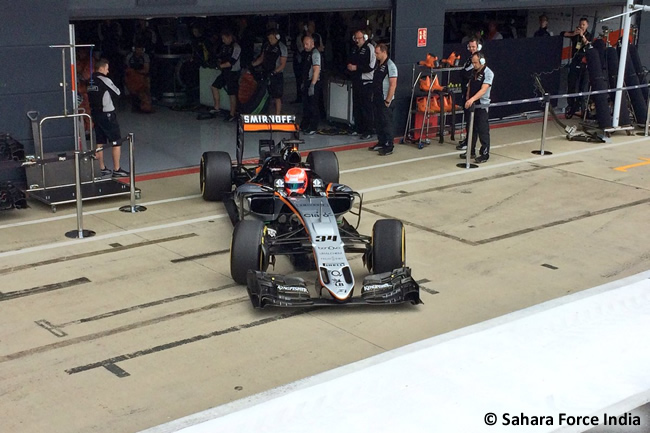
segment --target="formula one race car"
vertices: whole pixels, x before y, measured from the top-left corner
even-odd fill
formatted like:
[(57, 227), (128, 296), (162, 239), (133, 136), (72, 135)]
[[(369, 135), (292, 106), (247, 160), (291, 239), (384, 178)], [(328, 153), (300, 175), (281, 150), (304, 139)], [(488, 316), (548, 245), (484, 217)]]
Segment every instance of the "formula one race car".
[[(299, 139), (299, 129), (294, 116), (241, 115), (238, 120), (237, 159), (233, 164), (227, 152), (205, 152), (201, 158), (200, 177), (202, 196), (207, 200), (223, 200), (234, 227), (230, 255), (231, 276), (237, 283), (246, 284), (253, 307), (262, 308), (268, 305), (289, 307), (318, 305), (420, 303), (419, 286), (412, 278), (410, 268), (405, 266), (405, 231), (401, 221), (393, 219), (377, 220), (370, 237), (356, 232), (361, 214), (361, 195), (339, 182), (338, 158), (332, 151), (311, 151), (304, 162), (298, 146), (305, 142)], [(276, 256), (286, 255), (298, 270), (314, 270), (317, 274), (315, 289), (311, 291), (303, 278), (266, 273), (269, 264), (275, 266)], [(276, 143), (272, 138), (259, 140), (259, 158), (256, 163), (244, 164), (244, 132), (274, 132), (278, 131), (292, 134)], [(353, 297), (355, 281), (345, 253), (363, 253), (363, 262), (371, 273), (363, 279), (360, 296)], [(342, 216), (348, 212), (358, 217), (354, 227)], [(358, 212), (352, 210), (356, 200), (360, 203)]]

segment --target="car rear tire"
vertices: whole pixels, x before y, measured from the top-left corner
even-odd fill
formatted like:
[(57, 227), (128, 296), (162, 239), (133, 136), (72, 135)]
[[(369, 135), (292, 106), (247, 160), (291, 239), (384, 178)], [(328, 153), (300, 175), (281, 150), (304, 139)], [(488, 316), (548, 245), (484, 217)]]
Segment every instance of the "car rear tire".
[(230, 255), (230, 262), (231, 276), (236, 283), (247, 285), (247, 270), (264, 271), (268, 268), (268, 259), (263, 248), (266, 234), (266, 227), (262, 221), (256, 220), (241, 220), (235, 227), (232, 239)]
[(326, 184), (339, 182), (339, 165), (337, 157), (335, 153), (331, 151), (314, 151), (309, 153), (307, 159), (307, 163), (311, 168), (324, 182)]
[(404, 227), (401, 221), (393, 219), (383, 219), (375, 222), (372, 233), (372, 271), (376, 274), (388, 272), (405, 266), (405, 256), (406, 252), (405, 233)]
[(232, 188), (232, 165), (230, 156), (227, 152), (217, 151), (211, 151), (209, 152), (204, 152), (201, 158), (200, 169), (200, 181), (201, 193), (204, 200), (209, 201), (220, 201), (224, 199), (225, 195), (231, 192)]

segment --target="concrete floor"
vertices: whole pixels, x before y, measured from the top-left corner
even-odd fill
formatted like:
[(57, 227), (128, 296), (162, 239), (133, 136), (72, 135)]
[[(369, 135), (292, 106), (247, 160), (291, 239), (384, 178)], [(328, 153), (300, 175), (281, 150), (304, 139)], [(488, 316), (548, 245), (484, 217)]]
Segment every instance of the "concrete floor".
[[(650, 269), (650, 235), (647, 222), (650, 208), (650, 165), (641, 165), (621, 171), (614, 168), (637, 164), (650, 157), (650, 138), (616, 133), (609, 144), (569, 142), (552, 126), (545, 148), (554, 154), (541, 157), (530, 153), (539, 147), (541, 122), (492, 129), (493, 151), (489, 162), (474, 170), (457, 169), (458, 154), (451, 143), (434, 143), (422, 150), (404, 144), (392, 156), (381, 158), (362, 148), (338, 152), (342, 181), (365, 195), (360, 232), (369, 233), (376, 218), (401, 218), (407, 226), (407, 262), (422, 287), (424, 305), (316, 310), (253, 310), (243, 287), (235, 285), (229, 275), (229, 246), (232, 227), (221, 204), (204, 202), (199, 196), (198, 175), (194, 174), (138, 182), (147, 211), (133, 215), (116, 210), (128, 200), (120, 197), (85, 204), (84, 227), (98, 232), (94, 238), (69, 241), (63, 233), (76, 228), (74, 206), (61, 206), (55, 215), (47, 206), (32, 202), (32, 209), (0, 213), (0, 391), (0, 414), (5, 432), (134, 432), (424, 339)], [(197, 165), (201, 153), (194, 146), (186, 153), (187, 165)], [(279, 259), (276, 271), (290, 272), (289, 263)], [(358, 276), (363, 274), (361, 260), (351, 260)]]

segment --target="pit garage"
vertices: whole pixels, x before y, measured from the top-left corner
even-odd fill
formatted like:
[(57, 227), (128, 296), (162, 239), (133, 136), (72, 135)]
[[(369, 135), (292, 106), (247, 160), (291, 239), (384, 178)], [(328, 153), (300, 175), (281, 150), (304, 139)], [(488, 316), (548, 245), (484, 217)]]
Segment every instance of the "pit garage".
[[(475, 170), (457, 169), (458, 154), (450, 143), (432, 145), (423, 150), (400, 144), (393, 160), (370, 159), (364, 145), (337, 149), (341, 180), (363, 194), (365, 204), (359, 231), (368, 232), (377, 219), (400, 218), (405, 224), (408, 263), (419, 285), (423, 304), (314, 309), (253, 309), (244, 287), (233, 282), (228, 267), (232, 225), (223, 206), (200, 198), (196, 173), (140, 181), (147, 212), (134, 214), (117, 211), (124, 198), (86, 204), (84, 225), (98, 234), (86, 240), (63, 240), (62, 234), (75, 226), (74, 209), (61, 209), (54, 217), (45, 207), (8, 213), (0, 226), (3, 240), (0, 271), (2, 314), (2, 408), (12, 416), (5, 418), (5, 428), (14, 431), (139, 431), (377, 355), (392, 356), (390, 351), (432, 337), (453, 338), (446, 333), (642, 273), (648, 269), (647, 207), (650, 200), (647, 182), (648, 137), (616, 134), (606, 145), (567, 141), (560, 130), (549, 131), (546, 157), (530, 153), (539, 147), (540, 121), (492, 129), (494, 144), (490, 163)], [(564, 404), (584, 403), (584, 397), (612, 407), (622, 395), (606, 387), (601, 394), (577, 378), (570, 392), (557, 391)], [(642, 327), (623, 332), (613, 352), (625, 350), (628, 359), (647, 362)], [(586, 365), (574, 363), (575, 351), (541, 350), (538, 362), (552, 361), (579, 378)], [(543, 347), (555, 347), (579, 329), (562, 322), (545, 323), (556, 331)], [(607, 364), (607, 383), (640, 385), (640, 378)], [(588, 367), (603, 370), (612, 346), (580, 347), (593, 355)], [(579, 328), (607, 318), (616, 307), (609, 305), (575, 318)], [(519, 385), (503, 380), (482, 392), (514, 396)], [(462, 376), (447, 376), (444, 388), (448, 394), (462, 396)], [(494, 355), (507, 371), (521, 371), (516, 357)], [(469, 415), (471, 426), (479, 426), (484, 416), (461, 404), (455, 407)], [(359, 254), (349, 258), (355, 276), (365, 275)], [(275, 271), (296, 275), (289, 260), (276, 262)], [(532, 384), (527, 390), (531, 402), (548, 400)], [(616, 408), (623, 414), (641, 404), (632, 398)], [(565, 380), (559, 375), (539, 376), (540, 382)], [(642, 311), (647, 302), (637, 298), (631, 310)], [(459, 339), (455, 357), (466, 352)], [(536, 344), (530, 341), (513, 341), (514, 346)], [(427, 363), (432, 370), (440, 363), (434, 358)], [(169, 426), (154, 431), (177, 431)], [(422, 381), (430, 373), (421, 370)]]

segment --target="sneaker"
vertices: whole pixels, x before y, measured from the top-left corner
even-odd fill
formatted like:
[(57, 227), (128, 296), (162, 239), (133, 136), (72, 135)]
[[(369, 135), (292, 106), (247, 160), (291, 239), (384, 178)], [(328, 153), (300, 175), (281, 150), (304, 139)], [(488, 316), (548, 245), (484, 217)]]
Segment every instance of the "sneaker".
[(224, 122), (232, 122), (236, 120), (236, 117), (229, 114), (224, 118)]
[(101, 177), (111, 176), (113, 172), (113, 171), (107, 168), (103, 168), (102, 170), (101, 168)]
[(378, 154), (381, 156), (386, 156), (392, 154), (394, 149), (394, 146), (387, 147), (383, 146), (378, 150)]
[(220, 110), (216, 109), (217, 108), (213, 108), (209, 110), (210, 115), (211, 114), (215, 114), (219, 113)]
[(467, 144), (466, 140), (461, 140), (457, 146), (456, 145), (456, 150), (466, 150), (467, 148)]
[(354, 136), (356, 136), (360, 134), (356, 131), (353, 131), (349, 133), (349, 135)]
[(114, 178), (125, 177), (129, 177), (129, 172), (126, 171), (120, 168), (121, 169), (119, 169), (112, 171), (112, 177)]
[[(467, 157), (467, 153), (465, 153), (467, 152), (463, 153), (459, 155), (460, 159), (466, 159)], [(476, 154), (472, 154), (471, 157), (472, 158), (476, 158)]]
[(316, 131), (314, 130), (308, 130), (303, 132), (305, 133), (303, 134), (308, 135), (315, 135)]
[(384, 147), (378, 143), (374, 145), (369, 147), (368, 148), (369, 151), (377, 151)]
[(364, 135), (360, 135), (359, 138), (361, 140), (367, 140), (371, 138), (372, 136), (369, 134), (362, 134)]
[(488, 161), (489, 159), (489, 155), (481, 155), (475, 159), (475, 162), (478, 163), (483, 163)]

